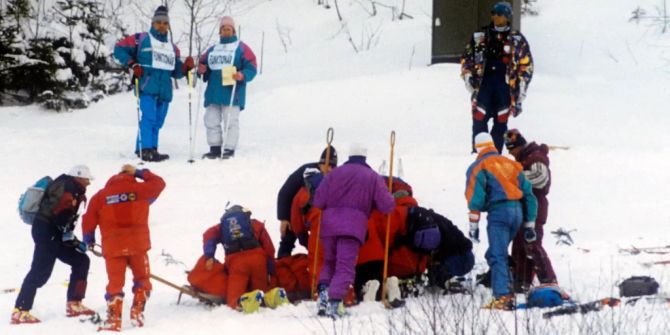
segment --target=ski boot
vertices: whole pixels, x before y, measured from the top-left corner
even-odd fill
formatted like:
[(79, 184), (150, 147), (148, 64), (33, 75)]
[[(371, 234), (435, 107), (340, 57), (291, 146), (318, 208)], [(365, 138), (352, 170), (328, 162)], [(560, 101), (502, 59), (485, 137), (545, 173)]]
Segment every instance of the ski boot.
[(387, 301), (390, 307), (394, 308), (398, 308), (404, 306), (406, 302), (402, 298), (398, 278), (394, 276), (387, 278), (386, 287)]
[(345, 309), (344, 304), (341, 300), (330, 300), (329, 303), (329, 308), (327, 309), (326, 316), (328, 316), (334, 319), (337, 319), (343, 317), (346, 313)]
[(285, 304), (290, 303), (287, 297), (286, 291), (282, 288), (277, 288), (272, 289), (265, 293), (264, 298), (265, 306), (273, 309), (281, 305)]
[(377, 280), (368, 280), (362, 289), (362, 301), (367, 302), (372, 302), (376, 301), (377, 293), (379, 289), (381, 283)]
[(10, 324), (21, 324), (40, 323), (41, 321), (34, 316), (28, 311), (30, 310), (21, 310), (15, 307), (12, 313), (11, 318)]
[(328, 295), (328, 286), (324, 284), (319, 284), (317, 288), (318, 292), (317, 305), (317, 315), (320, 316), (326, 316), (329, 308)]
[(113, 331), (120, 332), (122, 325), (122, 318), (121, 318), (123, 303), (123, 298), (120, 296), (111, 296), (107, 302), (107, 318), (104, 322), (103, 325), (98, 328), (98, 331)]
[(235, 151), (234, 149), (224, 149), (224, 151), (221, 157), (223, 159), (228, 159), (234, 157)]
[(210, 151), (202, 156), (203, 159), (217, 159), (221, 157), (221, 146), (211, 146), (210, 149)]
[(264, 293), (260, 290), (253, 290), (255, 291), (248, 292), (239, 297), (239, 305), (245, 314), (250, 314), (258, 311), (260, 307), (264, 300)]
[(165, 154), (162, 154), (157, 151), (157, 148), (152, 148), (154, 156), (155, 162), (160, 162), (166, 160), (170, 159), (169, 155)]
[(135, 327), (143, 327), (144, 323), (144, 316), (143, 314), (148, 296), (148, 292), (144, 290), (138, 289), (134, 292), (134, 297), (130, 312), (131, 324)]
[(68, 301), (66, 305), (66, 316), (68, 317), (85, 316), (89, 316), (94, 315), (97, 313), (81, 303), (81, 301)]
[(513, 295), (504, 295), (499, 298), (494, 298), (488, 303), (482, 306), (482, 308), (487, 309), (493, 309), (500, 310), (511, 311), (515, 309), (515, 301)]

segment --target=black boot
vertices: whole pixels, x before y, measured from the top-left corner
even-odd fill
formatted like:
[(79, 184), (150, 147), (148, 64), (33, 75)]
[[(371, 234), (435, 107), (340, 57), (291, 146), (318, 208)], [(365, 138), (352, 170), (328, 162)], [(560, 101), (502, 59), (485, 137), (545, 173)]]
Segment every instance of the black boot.
[(144, 161), (151, 162), (155, 162), (156, 160), (155, 154), (154, 153), (154, 149), (146, 148), (148, 149), (142, 149), (141, 152), (141, 160)]
[(154, 153), (156, 163), (157, 162), (160, 162), (169, 159), (169, 155), (165, 154), (162, 154), (158, 152), (156, 148), (154, 148), (152, 149)]
[(230, 149), (224, 149), (224, 151), (221, 157), (223, 159), (228, 159), (234, 157), (235, 151), (236, 150)]
[(204, 154), (202, 158), (213, 159), (217, 159), (221, 157), (221, 146), (211, 146), (210, 148), (210, 152)]

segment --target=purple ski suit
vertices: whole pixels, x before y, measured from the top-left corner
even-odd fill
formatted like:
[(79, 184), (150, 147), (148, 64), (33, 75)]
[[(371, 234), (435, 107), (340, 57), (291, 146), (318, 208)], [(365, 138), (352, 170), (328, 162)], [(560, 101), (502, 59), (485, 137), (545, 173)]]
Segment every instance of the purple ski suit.
[(394, 208), (395, 204), (392, 196), (384, 184), (382, 178), (365, 163), (365, 158), (360, 156), (353, 156), (343, 165), (337, 168), (327, 175), (317, 189), (313, 202), (314, 206), (323, 210), (321, 222), (320, 236), (324, 254), (324, 260), (319, 279), (319, 283), (329, 286), (329, 299), (334, 300), (342, 300), (346, 295), (348, 288), (353, 282), (355, 275), (355, 265), (359, 250), (365, 239), (370, 213), (374, 205), (381, 213), (390, 213)]

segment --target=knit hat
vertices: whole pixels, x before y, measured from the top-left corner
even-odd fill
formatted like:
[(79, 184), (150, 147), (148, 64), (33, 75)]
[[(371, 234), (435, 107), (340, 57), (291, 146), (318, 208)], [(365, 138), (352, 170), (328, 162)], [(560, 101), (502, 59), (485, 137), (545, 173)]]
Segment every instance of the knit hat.
[(508, 151), (514, 149), (518, 147), (524, 147), (527, 143), (526, 139), (521, 134), (518, 129), (510, 129), (505, 133), (504, 138), (504, 142), (506, 147)]
[(506, 17), (508, 21), (512, 21), (513, 11), (512, 6), (509, 2), (502, 1), (495, 4), (492, 9), (491, 12), (492, 15), (497, 15)]
[[(332, 146), (330, 146), (330, 151), (329, 164), (332, 168), (333, 167), (337, 166), (338, 158), (336, 149)], [(325, 148), (322, 153), (320, 157), (319, 164), (325, 164), (326, 162), (326, 156), (328, 148)]]
[(486, 132), (481, 132), (476, 135), (475, 138), (474, 142), (477, 152), (481, 152), (482, 149), (489, 147), (494, 147), (494, 143), (492, 138), (490, 134)]
[(234, 19), (230, 16), (225, 16), (221, 18), (220, 24), (220, 28), (221, 28), (226, 25), (231, 26), (234, 30), (235, 28), (235, 24)]
[(349, 152), (349, 156), (359, 156), (366, 157), (367, 155), (367, 148), (361, 143), (355, 142), (350, 145)]
[(431, 226), (421, 229), (417, 230), (414, 235), (414, 247), (427, 251), (433, 250), (440, 246), (441, 238), (441, 234), (437, 226)]
[(167, 7), (163, 6), (159, 6), (155, 11), (152, 19), (152, 23), (161, 22), (169, 22), (168, 11)]
[(94, 178), (92, 175), (88, 166), (81, 164), (82, 165), (77, 165), (71, 168), (67, 175), (74, 177), (83, 178), (93, 180)]

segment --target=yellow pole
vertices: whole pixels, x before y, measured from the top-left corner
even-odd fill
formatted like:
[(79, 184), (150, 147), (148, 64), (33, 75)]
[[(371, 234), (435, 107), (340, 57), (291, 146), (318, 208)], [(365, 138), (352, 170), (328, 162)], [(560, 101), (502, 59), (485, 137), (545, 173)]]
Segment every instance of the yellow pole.
[[(390, 236), (391, 213), (387, 214), (387, 218), (385, 239), (384, 264), (383, 268), (382, 289), (382, 303), (388, 307), (388, 302), (386, 298), (386, 291), (387, 289), (386, 282), (388, 271), (388, 259)], [(390, 163), (388, 181), (388, 190), (392, 193), (393, 170), (394, 162), (394, 155), (395, 135), (395, 131), (392, 131), (390, 138)]]

